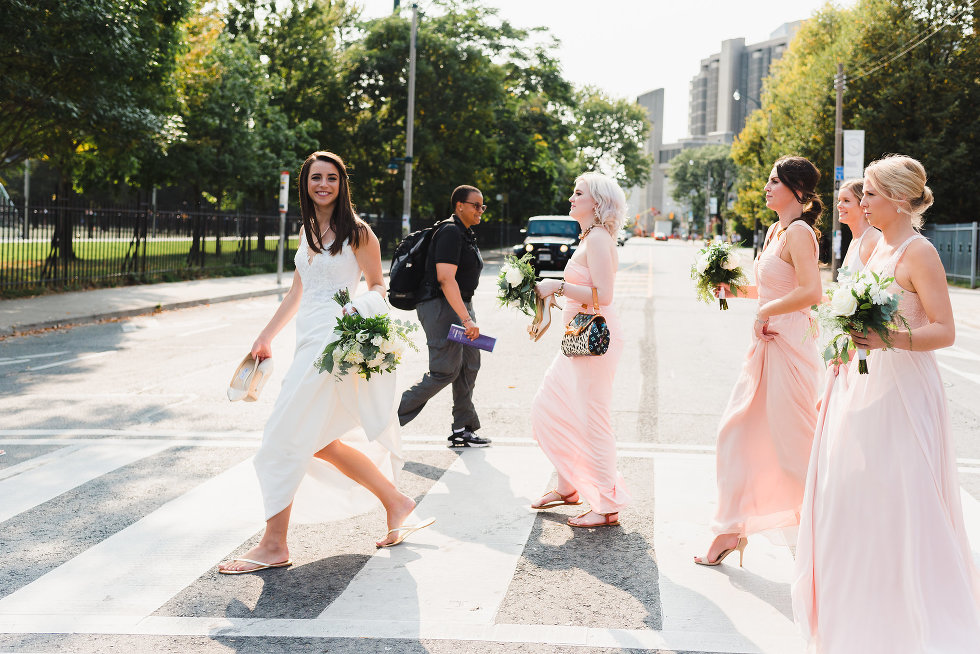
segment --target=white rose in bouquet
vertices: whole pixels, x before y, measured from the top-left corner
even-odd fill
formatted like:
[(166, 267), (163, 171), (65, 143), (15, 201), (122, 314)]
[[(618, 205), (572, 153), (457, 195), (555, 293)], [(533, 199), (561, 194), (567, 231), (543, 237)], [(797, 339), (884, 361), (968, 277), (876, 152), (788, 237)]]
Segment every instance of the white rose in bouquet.
[(699, 274), (703, 274), (706, 270), (709, 262), (708, 258), (707, 253), (703, 253), (698, 256), (696, 263), (696, 267)]
[(729, 253), (726, 257), (721, 264), (721, 267), (727, 270), (734, 270), (739, 267), (740, 263), (737, 255), (733, 253)]
[(379, 347), (381, 351), (386, 354), (389, 353), (394, 352), (396, 347), (396, 342), (392, 340), (383, 339)]
[(356, 339), (358, 343), (364, 343), (371, 337), (370, 333), (366, 332), (360, 332), (356, 335)]
[(517, 287), (523, 282), (524, 278), (520, 270), (514, 267), (510, 267), (505, 273), (505, 277), (508, 284), (513, 287)]
[(858, 306), (857, 298), (851, 292), (849, 288), (840, 288), (834, 294), (831, 301), (831, 307), (834, 315), (843, 316), (850, 316), (854, 314)]
[(380, 347), (384, 339), (381, 335), (375, 335), (371, 340), (372, 345), (376, 347)]

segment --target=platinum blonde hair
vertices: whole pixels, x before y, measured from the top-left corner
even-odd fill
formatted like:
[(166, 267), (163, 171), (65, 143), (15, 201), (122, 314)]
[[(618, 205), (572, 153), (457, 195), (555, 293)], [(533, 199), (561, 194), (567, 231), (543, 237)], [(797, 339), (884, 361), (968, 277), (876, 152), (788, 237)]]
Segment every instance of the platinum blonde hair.
[(621, 188), (611, 177), (595, 172), (586, 172), (576, 178), (575, 183), (584, 182), (587, 186), (591, 195), (597, 204), (596, 208), (598, 221), (614, 237), (625, 224), (627, 216), (627, 206), (625, 194)]
[(923, 213), (935, 202), (931, 189), (926, 185), (927, 175), (923, 165), (916, 159), (904, 155), (892, 154), (873, 162), (866, 167), (865, 176), (875, 187), (881, 196), (896, 204), (897, 211), (911, 215), (912, 226), (919, 230), (923, 224)]

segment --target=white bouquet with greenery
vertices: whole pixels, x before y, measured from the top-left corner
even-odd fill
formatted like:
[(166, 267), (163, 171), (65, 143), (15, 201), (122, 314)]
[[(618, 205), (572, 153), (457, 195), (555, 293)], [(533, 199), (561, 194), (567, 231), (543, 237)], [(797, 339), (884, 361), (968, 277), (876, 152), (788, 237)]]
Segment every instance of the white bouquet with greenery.
[[(335, 332), (340, 337), (327, 345), (314, 364), (320, 373), (332, 373), (339, 379), (353, 372), (368, 381), (373, 374), (393, 372), (400, 362), (406, 346), (419, 350), (408, 334), (418, 329), (416, 324), (390, 318), (388, 314), (366, 317), (356, 313), (338, 316)], [(344, 289), (334, 295), (334, 300), (343, 307), (349, 307), (351, 299), (348, 290)]]
[(511, 306), (517, 308), (527, 315), (533, 315), (536, 298), (535, 287), (536, 277), (529, 253), (518, 259), (512, 255), (507, 256), (504, 264), (501, 268), (497, 281), (498, 289), (497, 298), (501, 306)]
[[(831, 338), (823, 354), (824, 361), (848, 364), (852, 351), (856, 349), (850, 335), (851, 331), (861, 332), (866, 335), (871, 331), (877, 332), (886, 345), (890, 346), (890, 332), (897, 328), (897, 321), (901, 321), (908, 329), (908, 324), (898, 312), (899, 297), (887, 291), (887, 287), (894, 281), (894, 277), (880, 278), (876, 273), (863, 271), (853, 272), (843, 267), (839, 274), (839, 282), (830, 286), (826, 292), (829, 297), (829, 302), (813, 307), (820, 325)], [(858, 366), (860, 374), (868, 374), (867, 350), (857, 350), (859, 361)]]
[[(695, 281), (697, 295), (700, 300), (708, 304), (714, 298), (714, 289), (722, 283), (727, 284), (733, 293), (737, 294), (740, 289), (747, 281), (734, 248), (733, 244), (714, 242), (698, 251), (695, 261), (691, 268), (691, 278)], [(723, 290), (719, 298), (720, 310), (728, 310), (728, 304)]]

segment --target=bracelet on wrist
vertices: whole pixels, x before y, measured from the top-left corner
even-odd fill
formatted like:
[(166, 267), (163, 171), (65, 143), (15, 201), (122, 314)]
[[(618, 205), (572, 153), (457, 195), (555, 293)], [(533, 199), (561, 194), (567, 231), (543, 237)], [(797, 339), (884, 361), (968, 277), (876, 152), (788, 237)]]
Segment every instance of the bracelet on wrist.
[(468, 322), (472, 322), (472, 321), (471, 317), (467, 316), (467, 317), (461, 319), (461, 323), (464, 324)]
[(554, 293), (555, 297), (560, 297), (564, 295), (564, 291), (565, 283), (566, 282), (562, 281), (559, 287)]

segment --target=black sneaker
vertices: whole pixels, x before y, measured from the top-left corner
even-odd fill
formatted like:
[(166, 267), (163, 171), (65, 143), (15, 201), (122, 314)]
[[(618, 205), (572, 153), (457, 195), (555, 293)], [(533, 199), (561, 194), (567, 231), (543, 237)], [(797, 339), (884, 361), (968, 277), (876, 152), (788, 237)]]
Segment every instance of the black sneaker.
[(482, 438), (476, 435), (477, 434), (467, 429), (460, 432), (455, 432), (448, 438), (449, 442), (448, 448), (460, 448), (471, 447), (478, 448), (487, 447), (491, 444), (491, 440)]

